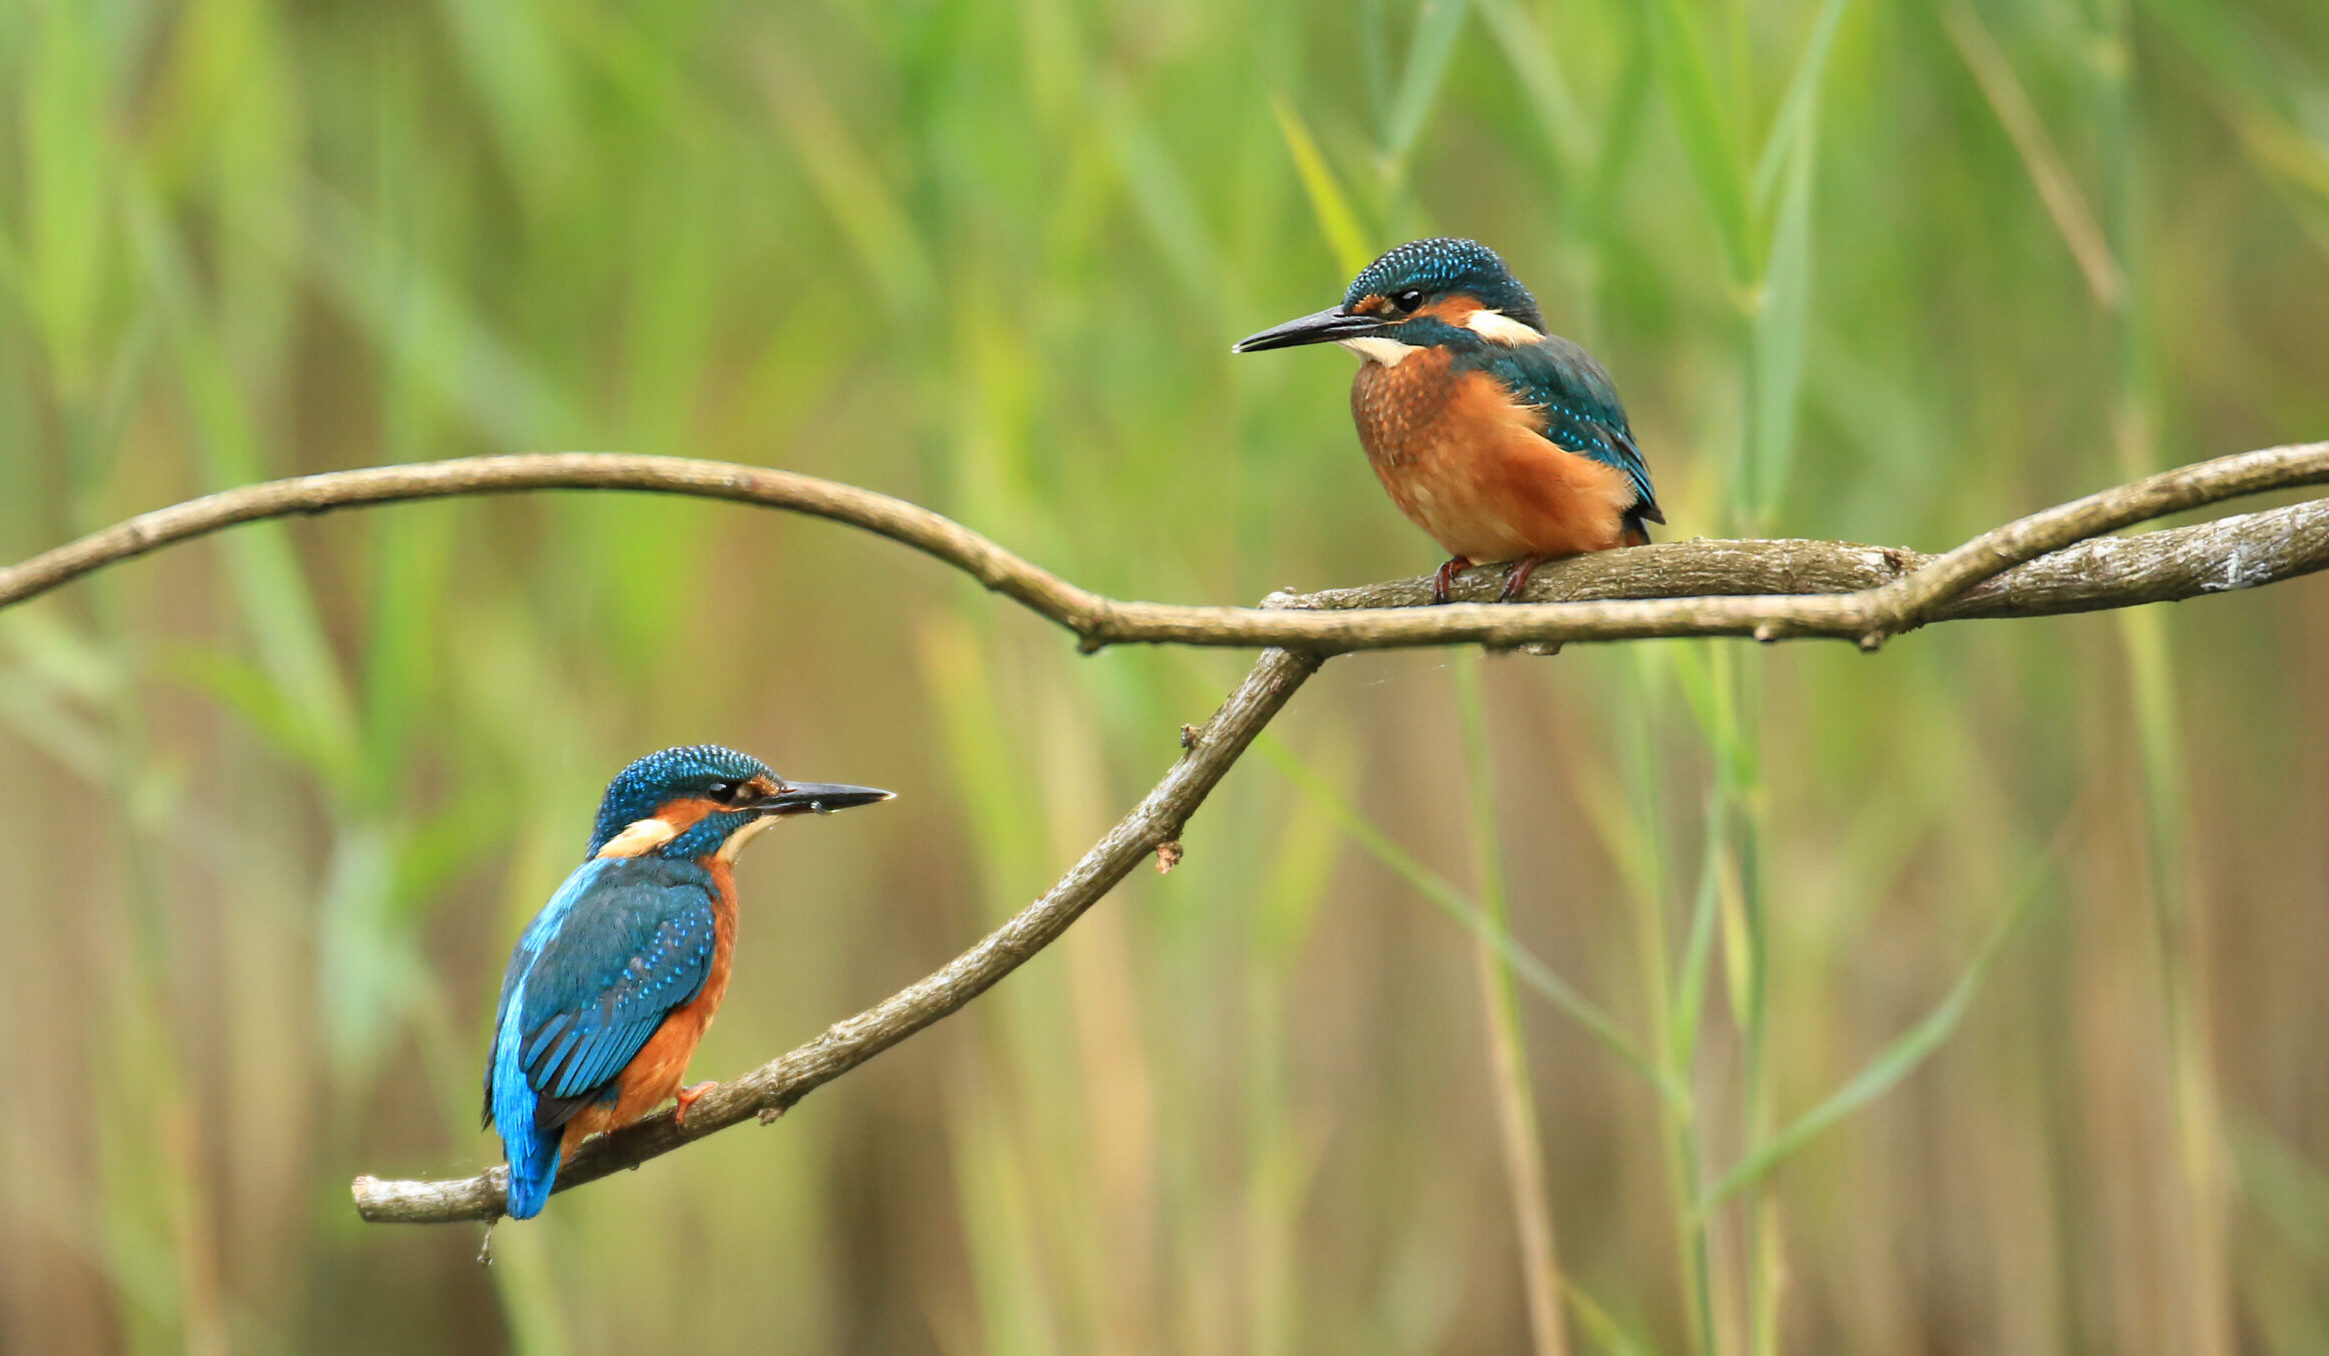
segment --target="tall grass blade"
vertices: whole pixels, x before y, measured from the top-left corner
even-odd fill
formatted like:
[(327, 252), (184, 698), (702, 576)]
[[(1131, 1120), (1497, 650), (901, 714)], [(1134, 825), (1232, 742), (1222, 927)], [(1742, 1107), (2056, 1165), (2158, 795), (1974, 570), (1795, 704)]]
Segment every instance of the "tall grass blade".
[(1404, 67), (1387, 118), (1383, 154), (1386, 179), (1395, 184), (1403, 179), (1406, 165), (1429, 115), (1438, 100), (1441, 84), (1469, 9), (1468, 0), (1421, 0)]
[(1945, 29), (2013, 144), (2050, 217), (2083, 274), (2096, 301), (2107, 309), (2118, 307), (2126, 286), (2124, 274), (2083, 194), (2007, 59), (1976, 11), (1962, 0), (1944, 0), (1939, 12)]
[(1517, 0), (1472, 0), (1527, 95), (1564, 179), (1572, 180), (1588, 167), (1597, 137), (1550, 45)]
[(1273, 95), (1270, 102), (1289, 152), (1293, 158), (1318, 224), (1342, 274), (1355, 275), (1375, 256), (1368, 238), (1340, 185), (1298, 112), (1281, 95)]
[(2024, 923), (2041, 897), (2040, 887), (2052, 877), (2046, 861), (2016, 895), (1943, 999), (1923, 1018), (1889, 1042), (1843, 1085), (1754, 1149), (1704, 1194), (1697, 1208), (1702, 1215), (1755, 1184), (1832, 1126), (1874, 1102), (1899, 1084), (1951, 1038), (1978, 993), (1994, 961)]
[(1667, 1096), (1675, 1090), (1613, 1018), (1522, 947), (1449, 882), (1417, 861), (1286, 749), (1283, 743), (1264, 731), (1253, 746), (1309, 797), (1324, 807), (1347, 836), (1426, 899), (1468, 929), (1512, 968), (1514, 976), (1575, 1020), (1623, 1062), (1646, 1077)]
[[(1547, 1185), (1540, 1124), (1510, 965), (1483, 941), (1477, 951), (1490, 1047), (1490, 1060), (1506, 1162), (1507, 1182), (1521, 1244), (1524, 1286), (1535, 1350), (1539, 1356), (1565, 1356), (1569, 1346), (1561, 1315), (1562, 1278)], [(1469, 777), (1473, 856), (1481, 916), (1491, 926), (1509, 935), (1509, 911), (1495, 819), (1496, 798), (1478, 653), (1467, 653), (1456, 660), (1454, 678)]]
[(1703, 201), (1713, 221), (1734, 284), (1744, 286), (1753, 276), (1754, 241), (1745, 177), (1731, 119), (1724, 109), (1728, 101), (1718, 86), (1688, 0), (1650, 0), (1647, 25), (1653, 67), (1682, 140), (1684, 152)]
[(1782, 172), (1800, 141), (1812, 135), (1820, 89), (1837, 34), (1851, 0), (1823, 0), (1757, 161), (1751, 193), (1754, 212), (1759, 216), (1769, 211)]

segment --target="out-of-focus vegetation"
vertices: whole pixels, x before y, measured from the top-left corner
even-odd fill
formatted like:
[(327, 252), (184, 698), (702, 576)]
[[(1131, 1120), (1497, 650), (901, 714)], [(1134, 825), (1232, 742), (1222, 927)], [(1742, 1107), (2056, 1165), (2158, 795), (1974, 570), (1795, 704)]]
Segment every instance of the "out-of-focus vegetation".
[[(1135, 881), (991, 997), (795, 1110), (559, 1200), (476, 1267), (476, 1230), (361, 1227), (344, 1194), (352, 1173), (466, 1174), (498, 1153), (474, 1119), (487, 1016), (508, 940), (573, 861), (604, 778), (650, 747), (719, 739), (799, 774), (899, 787), (894, 807), (785, 831), (748, 858), (739, 971), (695, 1076), (726, 1077), (915, 978), (1034, 894), (1153, 778), (1241, 666), (1233, 654), (1073, 653), (1067, 638), (920, 558), (826, 525), (707, 504), (557, 495), (388, 509), (235, 533), (97, 576), (0, 623), (0, 1346), (13, 1351), (751, 1350), (980, 1353), (1514, 1351), (1555, 1303), (1580, 1352), (2329, 1351), (2329, 715), (2329, 585), (2302, 582), (2164, 612), (1936, 628), (1866, 658), (1838, 646), (1660, 643), (1500, 661), (1433, 653), (1336, 661), (1195, 823), (1178, 872)], [(213, 487), (301, 471), (529, 447), (663, 451), (795, 467), (925, 501), (1095, 589), (1213, 603), (1421, 571), (1435, 559), (1363, 468), (1331, 353), (1229, 357), (1232, 338), (1330, 300), (1371, 251), (1428, 232), (1487, 239), (1619, 376), (1677, 534), (1770, 531), (1942, 548), (1989, 524), (2157, 466), (2329, 431), (2329, 10), (2310, 0), (1317, 2), (285, 3), (0, 0), (0, 557)], [(1522, 1237), (1550, 1222), (1561, 1285)]]

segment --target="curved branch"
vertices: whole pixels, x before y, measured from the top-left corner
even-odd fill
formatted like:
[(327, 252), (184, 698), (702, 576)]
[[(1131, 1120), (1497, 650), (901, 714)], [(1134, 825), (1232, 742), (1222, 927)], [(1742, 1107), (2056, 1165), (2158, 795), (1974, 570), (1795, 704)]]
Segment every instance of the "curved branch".
[(667, 493), (782, 509), (843, 523), (886, 537), (956, 566), (985, 585), (1078, 632), (1108, 601), (1033, 565), (984, 536), (926, 508), (880, 493), (793, 472), (714, 461), (634, 454), (538, 453), (488, 456), (330, 472), (237, 487), (139, 515), (0, 571), (0, 608), (21, 602), (105, 566), (239, 524), (371, 505), (551, 489), (614, 490)]
[[(1397, 585), (1397, 602), (1281, 599), (1278, 608), (1196, 607), (1115, 600), (1077, 587), (941, 515), (892, 497), (795, 473), (716, 462), (615, 454), (526, 454), (335, 472), (237, 488), (143, 515), (0, 572), (0, 607), (31, 597), (102, 566), (238, 523), (365, 504), (553, 488), (618, 489), (684, 494), (787, 509), (854, 525), (933, 555), (1077, 634), (1086, 651), (1127, 643), (1293, 648), (1316, 654), (1460, 643), (1505, 647), (1672, 636), (1841, 637), (1872, 649), (1892, 635), (1956, 615), (2026, 615), (2124, 605), (2211, 591), (2204, 561), (2186, 570), (2190, 593), (2156, 593), (2157, 556), (2181, 548), (2096, 544), (2078, 562), (2088, 575), (2042, 569), (2004, 590), (2015, 601), (2000, 613), (1970, 608), (1982, 585), (2053, 552), (2151, 519), (2262, 491), (2329, 482), (2329, 443), (2311, 443), (2234, 455), (2165, 472), (2016, 520), (1935, 557), (1841, 543), (1681, 542), (1585, 557), (1542, 571), (1529, 599), (1561, 606), (1494, 606), (1465, 602), (1421, 610), (1413, 584)], [(2251, 514), (2256, 541), (2239, 538), (2219, 564), (2246, 586), (2322, 567), (2316, 552), (2275, 544), (2288, 522)], [(1738, 567), (1770, 562), (1778, 551), (1786, 587), (1742, 588), (1757, 576)], [(2257, 565), (2269, 555), (2288, 568)]]
[[(1177, 841), (1185, 824), (1262, 728), (1283, 708), (1321, 661), (1274, 648), (1263, 653), (1247, 677), (1204, 726), (1183, 731), (1184, 754), (1157, 786), (1044, 895), (940, 970), (747, 1075), (714, 1088), (694, 1103), (683, 1128), (666, 1112), (586, 1142), (556, 1176), (559, 1192), (638, 1164), (750, 1118), (772, 1121), (809, 1092), (959, 1009), (1045, 947), (1146, 857), (1163, 850), (1159, 865), (1178, 858)], [(458, 1181), (385, 1181), (368, 1176), (356, 1178), (351, 1188), (359, 1214), (371, 1222), (427, 1223), (493, 1219), (503, 1212), (507, 1169), (498, 1168)]]
[[(1152, 851), (1169, 865), (1183, 824), (1259, 732), (1327, 656), (1352, 650), (1465, 643), (1512, 647), (1665, 636), (1844, 637), (1872, 649), (1888, 637), (1937, 620), (2052, 614), (2137, 605), (2257, 585), (2329, 567), (2329, 498), (2121, 540), (2104, 535), (2142, 522), (2261, 491), (2329, 482), (2329, 442), (2255, 451), (2180, 468), (2024, 517), (1939, 556), (1838, 542), (1693, 540), (1553, 563), (1536, 574), (1527, 605), (1487, 605), (1495, 574), (1476, 570), (1459, 582), (1461, 601), (1433, 608), (1426, 578), (1267, 600), (1262, 608), (1193, 607), (1119, 601), (1077, 587), (941, 515), (892, 497), (795, 473), (709, 461), (612, 454), (521, 454), (328, 473), (232, 489), (133, 518), (0, 572), (0, 609), (94, 570), (239, 523), (406, 500), (559, 488), (664, 492), (788, 509), (860, 527), (941, 559), (1075, 633), (1087, 651), (1128, 642), (1266, 648), (1246, 680), (1201, 731), (1186, 732), (1186, 754), (1150, 794), (1044, 896), (938, 972), (696, 1102), (684, 1129), (666, 1113), (586, 1143), (560, 1174), (561, 1190), (637, 1164), (753, 1116), (771, 1120), (813, 1089), (954, 1012), (1042, 949)], [(352, 1190), (363, 1218), (390, 1223), (495, 1218), (505, 1202), (502, 1168), (444, 1183), (356, 1179)]]

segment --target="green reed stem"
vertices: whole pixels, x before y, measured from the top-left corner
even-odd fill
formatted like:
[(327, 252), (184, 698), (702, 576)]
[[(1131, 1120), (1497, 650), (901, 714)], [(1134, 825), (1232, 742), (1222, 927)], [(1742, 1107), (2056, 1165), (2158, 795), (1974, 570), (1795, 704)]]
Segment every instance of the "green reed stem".
[[(1546, 1174), (1537, 1106), (1530, 1077), (1512, 966), (1501, 953), (1483, 939), (1476, 942), (1485, 1009), (1489, 1054), (1504, 1146), (1509, 1189), (1521, 1245), (1524, 1282), (1534, 1349), (1540, 1356), (1565, 1356), (1568, 1348), (1561, 1312), (1562, 1278)], [(1494, 811), (1495, 799), (1485, 703), (1481, 687), (1482, 655), (1466, 651), (1452, 667), (1469, 777), (1472, 849), (1481, 914), (1490, 926), (1509, 935), (1509, 913)]]

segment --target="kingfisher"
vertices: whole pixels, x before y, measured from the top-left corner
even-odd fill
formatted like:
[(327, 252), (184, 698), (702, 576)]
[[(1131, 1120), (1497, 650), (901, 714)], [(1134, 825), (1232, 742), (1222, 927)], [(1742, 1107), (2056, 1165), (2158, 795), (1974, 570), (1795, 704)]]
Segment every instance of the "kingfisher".
[(737, 923), (733, 867), (740, 851), (758, 834), (789, 815), (830, 812), (892, 799), (892, 792), (863, 786), (786, 782), (756, 758), (727, 748), (703, 745), (662, 750), (629, 764), (606, 787), (582, 861), (528, 925), (512, 953), (503, 979), (485, 1076), (484, 1124), (499, 1129), (508, 1165), (507, 1213), (521, 1220), (538, 1214), (552, 1192), (558, 1167), (586, 1136), (634, 1122), (667, 1100), (676, 1099), (678, 1120), (714, 1083), (681, 1086), (687, 1062), (717, 1010), (728, 984)]
[(1510, 562), (1500, 600), (1520, 600), (1532, 572), (1547, 559), (1649, 542), (1647, 523), (1666, 521), (1609, 372), (1576, 343), (1548, 333), (1534, 298), (1494, 251), (1471, 239), (1431, 238), (1400, 244), (1372, 263), (1351, 283), (1341, 304), (1246, 337), (1232, 351), (1246, 353), (1326, 342), (1337, 342), (1362, 358), (1352, 389), (1352, 413), (1371, 466), (1399, 509), (1450, 554), (1435, 576), (1434, 599), (1447, 603), (1454, 574), (1476, 562)]

